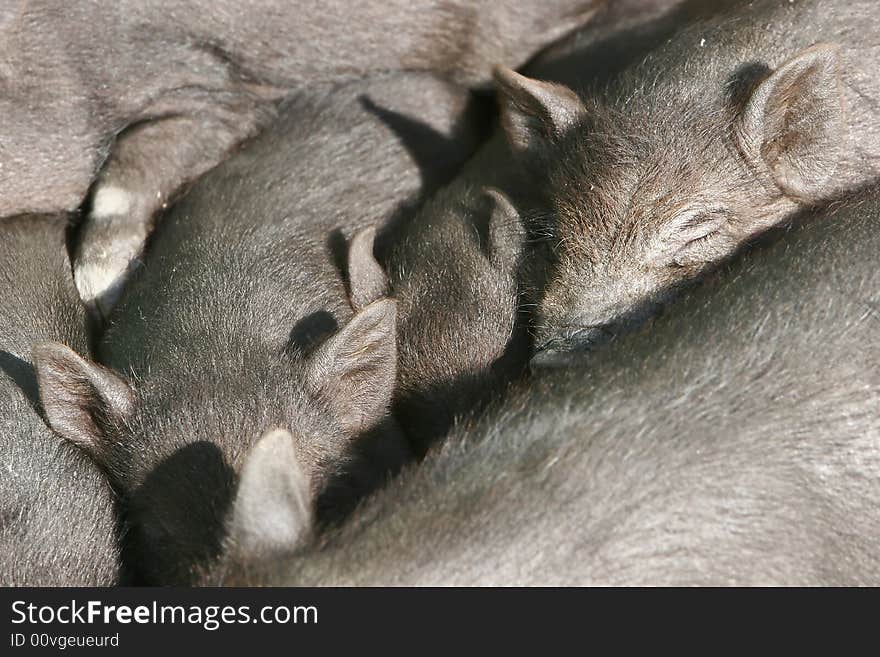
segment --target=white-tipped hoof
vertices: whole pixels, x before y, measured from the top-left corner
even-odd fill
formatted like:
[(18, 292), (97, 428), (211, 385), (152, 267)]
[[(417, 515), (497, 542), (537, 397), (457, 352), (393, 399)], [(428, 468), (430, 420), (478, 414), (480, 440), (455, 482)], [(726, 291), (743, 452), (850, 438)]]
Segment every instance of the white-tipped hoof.
[(101, 319), (105, 319), (118, 301), (128, 277), (131, 267), (128, 261), (108, 260), (104, 262), (88, 262), (74, 266), (74, 280), (81, 299), (89, 311)]
[(93, 199), (92, 204), (91, 216), (96, 219), (124, 216), (128, 214), (132, 205), (132, 195), (124, 189), (114, 186), (98, 187)]
[(128, 279), (134, 264), (139, 257), (146, 239), (146, 221), (139, 211), (141, 204), (136, 203), (136, 195), (118, 186), (108, 185), (98, 187), (94, 194), (91, 213), (81, 231), (78, 252), (74, 260), (74, 280), (81, 299), (92, 314), (104, 319), (116, 304)]

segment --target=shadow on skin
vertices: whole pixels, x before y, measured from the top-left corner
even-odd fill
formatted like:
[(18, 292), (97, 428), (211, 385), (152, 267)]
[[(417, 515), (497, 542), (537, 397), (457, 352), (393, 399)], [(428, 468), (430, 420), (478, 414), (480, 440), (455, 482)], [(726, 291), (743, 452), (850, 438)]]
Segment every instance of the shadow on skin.
[(474, 144), (474, 151), (483, 141), (483, 137), (488, 134), (494, 113), (489, 107), (485, 99), (472, 94), (465, 108), (452, 131), (454, 137), (450, 138), (419, 120), (380, 106), (364, 95), (360, 100), (365, 110), (375, 115), (396, 137), (412, 158), (419, 170), (422, 182), (421, 189), (417, 197), (401, 204), (384, 225), (378, 227), (375, 250), (378, 261), (384, 263), (395, 238), (400, 232), (403, 225), (410, 221), (417, 210), (432, 194), (452, 180), (473, 152), (462, 153), (461, 144), (471, 137)]
[[(206, 441), (197, 441), (184, 446), (165, 459), (148, 474), (144, 481), (125, 501), (123, 510), (128, 526), (122, 553), (124, 583), (135, 585), (190, 585), (214, 567), (221, 555), (227, 531), (225, 524), (235, 498), (239, 477), (216, 444)], [(316, 504), (316, 522), (319, 527), (340, 523), (365, 496), (386, 483), (411, 457), (401, 436), (394, 420), (389, 418), (373, 431), (358, 438), (347, 458), (330, 477)]]
[(42, 407), (39, 398), (39, 391), (34, 368), (30, 363), (4, 350), (0, 350), (0, 370), (7, 375), (22, 392), (33, 409), (42, 417)]
[[(643, 24), (621, 31), (615, 29), (613, 19), (610, 25), (602, 20), (602, 13), (580, 32), (591, 37), (585, 45), (561, 56), (551, 56), (547, 58), (552, 64), (539, 65), (527, 64), (522, 71), (527, 75), (541, 77), (541, 71), (554, 71), (554, 78), (569, 86), (582, 87), (585, 80), (589, 80), (591, 88), (600, 88), (623, 70), (634, 65), (688, 24), (703, 18), (709, 18), (737, 5), (739, 0), (686, 0)], [(611, 33), (606, 36), (597, 36), (596, 31), (605, 30)], [(542, 59), (540, 55), (536, 59), (540, 64)]]
[(308, 354), (319, 344), (339, 329), (338, 323), (333, 315), (325, 310), (320, 310), (310, 314), (298, 321), (289, 334), (289, 339), (287, 351), (300, 354)]
[(338, 525), (367, 497), (397, 475), (404, 465), (412, 461), (412, 452), (395, 418), (389, 416), (374, 429), (358, 437), (346, 456), (346, 462), (328, 481), (316, 500), (316, 524), (321, 529)]
[(197, 441), (184, 446), (165, 459), (148, 474), (144, 481), (126, 500), (125, 510), (129, 528), (122, 554), (123, 562), (134, 584), (186, 584), (193, 581), (194, 576), (210, 567), (220, 555), (225, 533), (224, 523), (234, 497), (237, 476), (217, 446), (208, 441)]
[[(826, 204), (802, 209), (785, 221), (754, 236), (741, 245), (727, 258), (708, 265), (703, 271), (692, 277), (684, 280), (678, 285), (660, 290), (655, 298), (641, 302), (624, 314), (620, 315), (615, 322), (607, 325), (600, 335), (592, 334), (590, 340), (579, 340), (575, 331), (568, 337), (563, 333), (552, 340), (552, 344), (538, 345), (531, 364), (543, 366), (564, 366), (570, 364), (570, 354), (577, 352), (581, 357), (586, 353), (607, 349), (614, 340), (627, 334), (646, 329), (646, 325), (664, 313), (669, 305), (699, 286), (713, 285), (720, 279), (746, 254), (751, 258), (760, 258), (762, 253), (783, 239), (792, 226), (802, 222), (814, 220), (818, 212), (819, 220), (840, 201), (830, 200)], [(861, 190), (852, 193), (847, 198), (857, 198)], [(873, 189), (869, 184), (866, 189)], [(826, 219), (833, 221), (833, 216)]]
[(517, 335), (509, 342), (505, 351), (489, 368), (487, 372), (479, 375), (461, 374), (452, 380), (439, 382), (416, 393), (402, 394), (395, 402), (395, 413), (405, 427), (419, 427), (417, 436), (410, 432), (411, 441), (417, 459), (422, 460), (432, 447), (447, 437), (456, 421), (476, 415), (493, 403), (502, 403), (512, 384), (520, 380), (525, 373), (528, 353), (525, 331), (517, 329)]
[[(364, 109), (378, 118), (399, 141), (412, 158), (418, 168), (422, 182), (421, 188), (416, 196), (400, 203), (383, 224), (377, 226), (375, 251), (378, 261), (384, 263), (387, 255), (402, 227), (410, 221), (421, 206), (435, 191), (452, 180), (473, 152), (462, 153), (461, 143), (466, 140), (466, 136), (485, 135), (489, 129), (491, 114), (484, 99), (472, 95), (452, 132), (455, 136), (450, 138), (417, 119), (380, 106), (367, 96), (361, 96), (359, 100)], [(329, 233), (325, 242), (327, 251), (349, 294), (350, 290), (350, 279), (347, 266), (349, 245), (342, 230), (338, 228)], [(482, 140), (474, 139), (475, 146)]]
[(730, 77), (725, 87), (727, 94), (727, 104), (733, 111), (741, 111), (746, 105), (756, 86), (773, 71), (766, 63), (756, 62), (742, 64)]
[(341, 278), (347, 295), (351, 294), (350, 283), (350, 278), (347, 265), (349, 245), (341, 228), (335, 228), (328, 234), (325, 244), (327, 251), (334, 266)]
[(395, 135), (414, 161), (419, 170), (422, 181), (423, 193), (430, 193), (451, 180), (457, 173), (464, 161), (469, 157), (470, 153), (462, 157), (461, 149), (462, 138), (468, 135), (488, 135), (492, 113), (488, 110), (485, 100), (472, 95), (452, 131), (453, 137), (446, 136), (420, 120), (380, 106), (367, 96), (361, 96), (360, 102), (364, 109), (375, 116)]

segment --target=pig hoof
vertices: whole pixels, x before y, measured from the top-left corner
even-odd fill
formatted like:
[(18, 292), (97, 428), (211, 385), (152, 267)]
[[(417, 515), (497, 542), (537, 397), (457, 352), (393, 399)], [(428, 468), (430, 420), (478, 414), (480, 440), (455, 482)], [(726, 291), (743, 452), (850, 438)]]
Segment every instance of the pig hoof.
[(120, 262), (115, 260), (99, 261), (78, 263), (74, 268), (74, 280), (81, 299), (91, 313), (100, 319), (105, 319), (118, 300), (127, 279), (130, 266), (128, 262)]
[(80, 297), (88, 309), (99, 319), (105, 318), (118, 300), (132, 270), (140, 255), (146, 234), (135, 226), (125, 225), (91, 217), (84, 228), (76, 258), (73, 267), (73, 279)]
[(115, 186), (108, 185), (97, 190), (94, 196), (92, 203), (91, 218), (97, 220), (106, 219), (116, 217), (124, 217), (128, 215), (132, 204), (132, 198), (130, 193), (123, 189)]
[(138, 203), (136, 195), (118, 186), (111, 184), (99, 186), (94, 193), (91, 211), (81, 231), (77, 255), (74, 261), (74, 280), (82, 301), (97, 319), (105, 318), (119, 298), (134, 263), (140, 254), (146, 238), (147, 222), (143, 219), (142, 203)]

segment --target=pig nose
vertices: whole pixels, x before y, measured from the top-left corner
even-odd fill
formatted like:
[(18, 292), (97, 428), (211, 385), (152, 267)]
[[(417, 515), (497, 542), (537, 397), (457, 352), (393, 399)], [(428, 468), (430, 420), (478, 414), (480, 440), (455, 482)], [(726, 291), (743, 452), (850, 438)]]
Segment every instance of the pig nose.
[(531, 360), (531, 364), (539, 367), (564, 365), (570, 361), (572, 353), (580, 353), (590, 351), (597, 345), (613, 337), (613, 331), (607, 325), (595, 325), (591, 326), (577, 326), (565, 327), (540, 344)]

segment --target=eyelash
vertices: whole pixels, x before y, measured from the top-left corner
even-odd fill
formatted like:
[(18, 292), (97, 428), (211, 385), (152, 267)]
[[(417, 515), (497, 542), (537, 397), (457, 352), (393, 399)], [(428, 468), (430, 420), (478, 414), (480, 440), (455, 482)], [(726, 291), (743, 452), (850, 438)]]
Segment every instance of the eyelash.
[(689, 247), (696, 244), (706, 241), (714, 234), (714, 231), (702, 236), (689, 241), (685, 245), (685, 247)]

